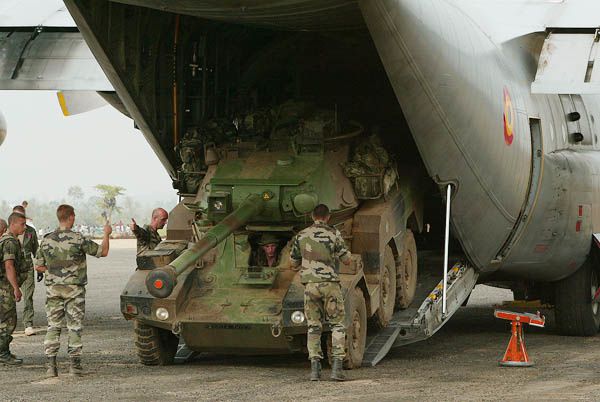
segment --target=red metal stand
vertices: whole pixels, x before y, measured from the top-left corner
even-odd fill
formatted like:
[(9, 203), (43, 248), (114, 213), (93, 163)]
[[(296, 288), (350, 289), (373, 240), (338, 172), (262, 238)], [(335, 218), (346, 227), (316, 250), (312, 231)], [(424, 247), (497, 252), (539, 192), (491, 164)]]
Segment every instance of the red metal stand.
[(530, 360), (526, 350), (522, 325), (527, 324), (540, 327), (544, 327), (545, 323), (545, 317), (541, 316), (539, 312), (535, 314), (510, 312), (502, 310), (495, 310), (494, 317), (511, 321), (511, 337), (503, 358), (499, 363), (501, 366), (520, 367), (529, 367), (534, 365)]

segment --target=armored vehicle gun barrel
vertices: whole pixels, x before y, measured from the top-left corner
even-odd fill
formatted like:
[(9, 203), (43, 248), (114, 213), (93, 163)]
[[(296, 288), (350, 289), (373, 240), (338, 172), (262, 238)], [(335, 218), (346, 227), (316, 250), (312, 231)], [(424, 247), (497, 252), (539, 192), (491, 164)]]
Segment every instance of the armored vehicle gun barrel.
[(266, 201), (260, 194), (251, 194), (248, 198), (241, 203), (238, 208), (224, 218), (216, 225), (212, 228), (193, 246), (185, 251), (178, 257), (168, 265), (152, 270), (148, 275), (146, 279), (146, 285), (147, 289), (152, 296), (159, 298), (166, 298), (171, 294), (176, 284), (176, 280), (178, 276), (195, 263), (199, 259), (225, 239), (232, 233), (261, 212)]

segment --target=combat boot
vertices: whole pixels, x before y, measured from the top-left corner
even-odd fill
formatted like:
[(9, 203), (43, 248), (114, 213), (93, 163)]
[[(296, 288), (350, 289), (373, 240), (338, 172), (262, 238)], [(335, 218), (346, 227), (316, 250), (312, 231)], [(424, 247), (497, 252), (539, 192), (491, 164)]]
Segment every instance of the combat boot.
[(81, 359), (78, 355), (77, 357), (71, 357), (70, 365), (69, 374), (73, 376), (82, 376), (83, 372), (83, 370), (81, 364)]
[(46, 365), (47, 369), (46, 374), (46, 378), (57, 377), (58, 375), (56, 356), (48, 356), (47, 359)]
[(346, 379), (343, 369), (343, 360), (338, 358), (334, 359), (333, 358), (332, 367), (331, 378), (332, 380), (341, 381), (345, 381)]
[(320, 380), (321, 372), (321, 363), (319, 359), (311, 359), (311, 371), (310, 380), (313, 381), (318, 381)]
[(23, 360), (17, 357), (9, 352), (3, 353), (5, 354), (0, 355), (0, 364), (10, 365), (15, 366), (23, 364)]

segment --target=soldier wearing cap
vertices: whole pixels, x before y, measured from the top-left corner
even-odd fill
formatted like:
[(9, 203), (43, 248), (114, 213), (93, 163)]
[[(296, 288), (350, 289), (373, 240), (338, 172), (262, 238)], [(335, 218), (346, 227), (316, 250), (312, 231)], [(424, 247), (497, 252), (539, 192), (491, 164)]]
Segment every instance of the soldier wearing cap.
[(261, 237), (258, 243), (259, 247), (255, 260), (257, 266), (276, 267), (279, 263), (280, 256), (279, 249), (281, 239), (275, 235), (271, 233), (264, 233)]
[[(23, 310), (23, 322), (25, 335), (30, 336), (35, 334), (33, 327), (34, 308), (33, 303), (33, 296), (35, 288), (35, 284), (33, 264), (33, 260), (38, 248), (38, 240), (36, 230), (31, 226), (26, 223), (26, 228), (24, 233), (18, 237), (21, 244), (24, 255), (24, 262), (26, 271), (21, 279), (24, 305)], [(19, 213), (25, 216), (25, 209), (23, 205), (18, 205), (13, 208), (13, 212)], [(38, 276), (38, 282), (42, 279)]]
[(331, 327), (333, 364), (331, 378), (338, 381), (344, 381), (343, 362), (345, 355), (345, 342), (346, 330), (344, 325), (345, 315), (344, 301), (336, 267), (336, 259), (347, 265), (351, 263), (350, 254), (339, 231), (328, 224), (330, 217), (329, 208), (323, 204), (316, 206), (312, 213), (314, 224), (298, 233), (293, 240), (290, 255), (292, 268), (301, 266), (301, 282), (305, 284), (304, 301), (304, 308), (308, 327), (307, 346), (311, 363), (311, 381), (316, 381), (320, 379), (321, 366), (320, 362), (323, 357), (321, 346), (321, 338), (323, 322), (327, 321)]

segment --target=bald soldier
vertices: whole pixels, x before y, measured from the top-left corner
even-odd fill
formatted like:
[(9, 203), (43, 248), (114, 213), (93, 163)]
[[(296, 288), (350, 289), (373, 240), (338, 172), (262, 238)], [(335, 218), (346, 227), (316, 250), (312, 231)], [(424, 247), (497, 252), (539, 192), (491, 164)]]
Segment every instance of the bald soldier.
[(47, 357), (47, 377), (54, 377), (58, 376), (56, 358), (60, 345), (60, 334), (65, 320), (68, 331), (68, 354), (70, 358), (70, 374), (79, 377), (82, 373), (81, 359), (82, 349), (82, 324), (85, 312), (85, 299), (87, 276), (86, 254), (99, 258), (107, 256), (109, 251), (109, 239), (112, 229), (108, 223), (104, 227), (104, 233), (101, 245), (83, 237), (80, 233), (72, 231), (75, 220), (75, 212), (72, 206), (64, 204), (58, 207), (57, 216), (59, 223), (59, 228), (45, 235), (40, 243), (34, 263), (36, 271), (45, 273), (46, 292), (47, 296), (45, 305), (48, 324), (48, 330), (44, 341), (45, 353)]
[[(26, 272), (23, 273), (22, 284), (21, 288), (23, 293), (23, 299), (24, 303), (22, 320), (24, 327), (24, 332), (26, 336), (34, 335), (33, 324), (34, 313), (33, 298), (35, 287), (35, 282), (33, 264), (33, 258), (37, 252), (38, 246), (38, 240), (36, 230), (31, 226), (26, 223), (26, 228), (24, 233), (18, 237), (21, 244), (24, 255), (24, 261)], [(25, 206), (18, 205), (13, 208), (13, 212), (21, 213), (25, 217)], [(38, 281), (42, 280), (39, 277)]]
[(168, 214), (166, 210), (162, 208), (157, 208), (153, 210), (150, 224), (146, 225), (142, 228), (137, 225), (136, 221), (132, 218), (132, 223), (129, 225), (137, 240), (137, 254), (147, 250), (153, 250), (162, 240), (158, 233), (158, 229), (162, 229), (168, 221)]
[(323, 322), (327, 322), (331, 325), (332, 348), (332, 369), (331, 378), (338, 381), (344, 381), (343, 362), (345, 355), (345, 344), (346, 330), (344, 325), (345, 315), (344, 302), (337, 269), (336, 258), (346, 265), (351, 263), (350, 254), (339, 231), (333, 227), (328, 225), (330, 214), (329, 208), (323, 204), (319, 204), (312, 212), (313, 225), (299, 232), (293, 239), (290, 254), (292, 268), (301, 266), (301, 282), (305, 285), (304, 300), (304, 308), (308, 326), (307, 346), (311, 363), (311, 370), (310, 381), (316, 381), (320, 379), (322, 353), (321, 344), (321, 338)]
[(24, 216), (18, 213), (12, 213), (8, 219), (8, 229), (0, 238), (0, 364), (13, 365), (18, 365), (22, 364), (22, 360), (13, 355), (10, 351), (10, 344), (13, 338), (12, 335), (16, 327), (17, 318), (16, 303), (20, 301), (22, 296), (19, 279), (24, 269), (23, 259), (23, 255), (18, 238), (25, 230), (26, 220)]

